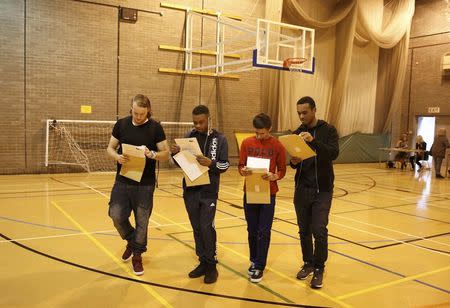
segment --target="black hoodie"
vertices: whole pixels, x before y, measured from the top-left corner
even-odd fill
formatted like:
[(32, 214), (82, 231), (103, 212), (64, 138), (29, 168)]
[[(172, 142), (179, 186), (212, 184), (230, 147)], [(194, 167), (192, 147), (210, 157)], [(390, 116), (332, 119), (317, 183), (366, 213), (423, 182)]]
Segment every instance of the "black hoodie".
[(292, 134), (299, 134), (302, 132), (308, 132), (314, 137), (313, 141), (307, 144), (316, 152), (317, 156), (307, 159), (296, 165), (291, 164), (292, 168), (296, 169), (295, 181), (296, 185), (296, 189), (300, 186), (317, 189), (318, 192), (329, 192), (333, 191), (334, 176), (333, 165), (332, 161), (336, 159), (339, 153), (338, 136), (335, 127), (322, 120), (318, 120), (316, 126), (312, 128), (307, 128), (307, 126), (302, 124)]

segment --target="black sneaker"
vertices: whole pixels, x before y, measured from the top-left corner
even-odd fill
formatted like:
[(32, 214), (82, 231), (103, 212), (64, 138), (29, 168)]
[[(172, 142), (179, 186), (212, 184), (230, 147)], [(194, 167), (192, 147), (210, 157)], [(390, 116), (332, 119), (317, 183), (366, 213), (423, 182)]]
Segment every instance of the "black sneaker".
[(191, 278), (197, 278), (202, 276), (206, 274), (207, 266), (207, 264), (202, 262), (200, 262), (200, 263), (195, 269), (190, 272), (189, 272), (188, 276)]
[(298, 272), (296, 277), (300, 280), (304, 280), (314, 272), (314, 268), (311, 264), (307, 263), (305, 263), (302, 267), (300, 271)]
[(310, 284), (311, 288), (316, 289), (318, 289), (322, 287), (323, 285), (323, 275), (324, 271), (325, 270), (316, 268), (314, 271), (313, 277)]
[(216, 266), (216, 264), (207, 264), (206, 271), (204, 279), (204, 283), (207, 284), (215, 283), (217, 280), (218, 276), (218, 272)]
[(445, 178), (441, 175), (440, 174), (436, 175), (436, 178), (442, 179)]
[(262, 281), (263, 274), (263, 270), (254, 269), (256, 270), (253, 273), (250, 277), (250, 281), (254, 283), (260, 283), (258, 282)]
[(249, 277), (252, 276), (252, 275), (256, 269), (254, 264), (255, 263), (251, 262), (250, 267), (248, 269), (248, 275)]

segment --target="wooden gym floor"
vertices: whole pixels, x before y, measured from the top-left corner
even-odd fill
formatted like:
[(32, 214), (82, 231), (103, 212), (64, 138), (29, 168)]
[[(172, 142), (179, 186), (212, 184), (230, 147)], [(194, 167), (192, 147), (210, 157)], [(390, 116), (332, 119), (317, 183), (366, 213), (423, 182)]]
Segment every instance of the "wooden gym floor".
[(155, 193), (155, 202), (149, 229), (149, 250), (144, 256), (144, 276), (133, 276), (129, 263), (122, 263), (120, 259), (124, 246), (107, 215), (109, 194), (115, 176), (111, 173), (0, 176), (0, 291), (0, 306), (7, 307), (268, 307), (286, 306), (303, 307), (319, 306), (338, 307), (450, 307), (450, 179), (436, 180), (430, 171), (419, 173), (380, 168), (379, 164), (347, 164), (335, 166), (336, 176), (335, 189), (329, 228), (329, 254), (323, 288), (318, 291), (310, 289), (308, 281), (299, 281), (295, 277), (302, 263), (293, 201), (293, 170), (289, 169), (285, 179), (280, 181), (268, 263), (262, 283), (255, 284), (248, 281), (246, 271), (249, 265), (246, 227), (242, 206), (242, 180), (234, 166), (223, 175), (216, 217), (218, 239), (219, 279), (214, 285), (205, 285), (201, 279), (188, 279), (187, 274), (197, 263), (191, 229), (181, 196), (181, 173), (177, 170), (161, 170), (159, 177), (159, 187)]

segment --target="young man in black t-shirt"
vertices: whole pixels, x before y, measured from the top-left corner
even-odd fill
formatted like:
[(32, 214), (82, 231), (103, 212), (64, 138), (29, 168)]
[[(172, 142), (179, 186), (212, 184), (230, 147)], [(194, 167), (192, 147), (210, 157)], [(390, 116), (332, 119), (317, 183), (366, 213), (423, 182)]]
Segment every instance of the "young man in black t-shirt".
[[(125, 262), (132, 258), (133, 271), (137, 276), (144, 273), (141, 254), (147, 250), (147, 230), (150, 216), (153, 206), (153, 195), (155, 187), (155, 160), (167, 160), (169, 155), (165, 134), (161, 124), (150, 118), (151, 112), (150, 100), (144, 95), (138, 94), (132, 99), (131, 116), (119, 119), (114, 126), (107, 150), (108, 154), (117, 161), (117, 172), (109, 204), (109, 215), (113, 221), (114, 225), (122, 238), (128, 242), (121, 259)], [(121, 143), (145, 147), (146, 162), (140, 183), (120, 175), (122, 164), (126, 164), (129, 160), (127, 156), (122, 154)], [(132, 211), (134, 214), (136, 226), (131, 226), (129, 218)]]

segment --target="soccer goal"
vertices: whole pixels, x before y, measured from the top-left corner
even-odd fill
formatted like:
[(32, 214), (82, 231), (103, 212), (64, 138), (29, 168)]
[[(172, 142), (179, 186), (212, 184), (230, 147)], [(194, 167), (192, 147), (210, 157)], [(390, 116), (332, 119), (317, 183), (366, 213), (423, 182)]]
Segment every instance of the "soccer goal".
[[(116, 164), (108, 155), (106, 151), (115, 121), (95, 121), (73, 120), (63, 120), (47, 119), (46, 124), (45, 166), (74, 166), (88, 172), (99, 171), (116, 171)], [(167, 141), (184, 137), (185, 133), (194, 127), (192, 122), (161, 122), (165, 132)], [(162, 162), (159, 167), (164, 168), (171, 167), (171, 162)]]

